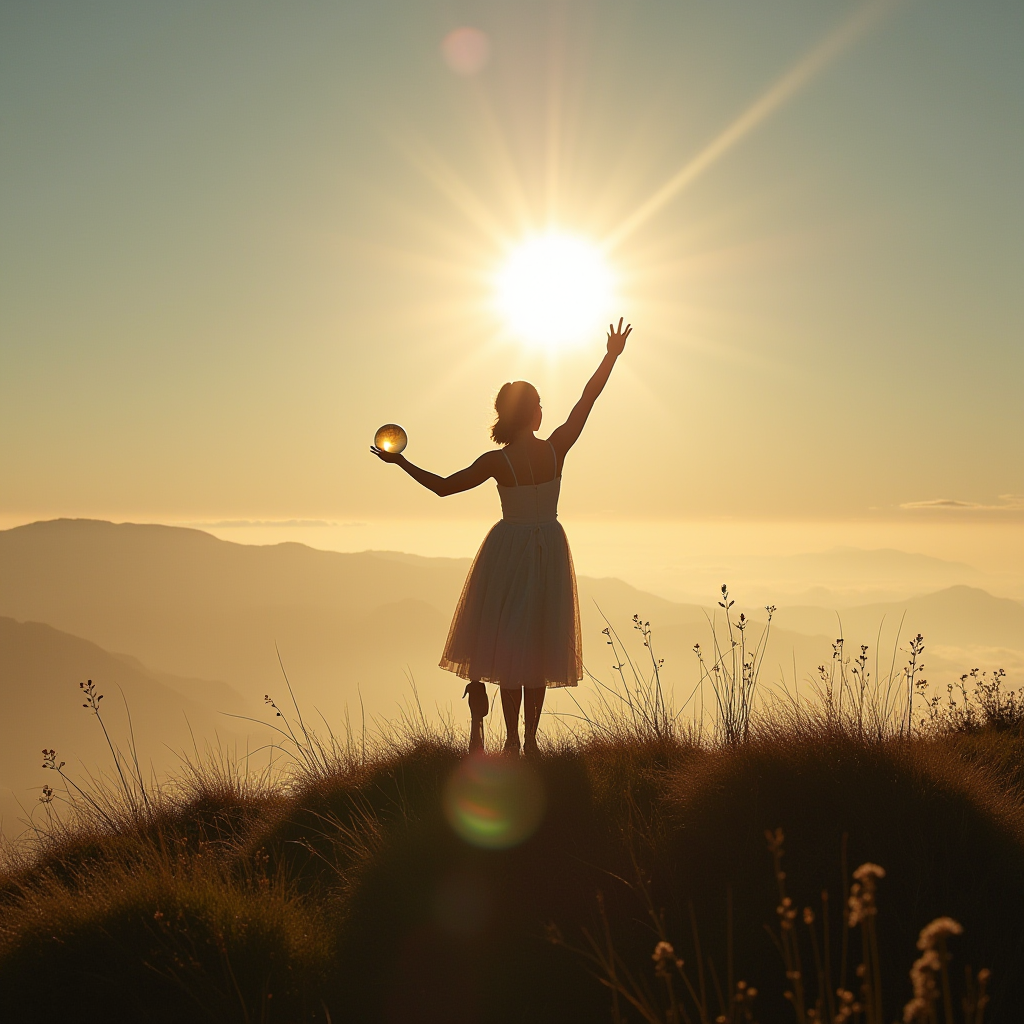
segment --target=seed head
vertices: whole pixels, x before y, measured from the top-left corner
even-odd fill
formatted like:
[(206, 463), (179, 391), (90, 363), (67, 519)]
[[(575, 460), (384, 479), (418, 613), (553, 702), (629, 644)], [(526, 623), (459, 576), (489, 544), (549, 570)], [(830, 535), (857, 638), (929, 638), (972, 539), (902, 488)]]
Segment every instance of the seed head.
[(938, 918), (932, 921), (921, 930), (917, 944), (918, 948), (922, 950), (932, 950), (936, 948), (940, 941), (954, 935), (959, 935), (963, 933), (963, 927), (955, 920), (947, 916)]
[(652, 959), (655, 964), (655, 972), (658, 977), (665, 978), (669, 977), (673, 966), (680, 970), (683, 965), (682, 959), (676, 957), (674, 949), (671, 943), (663, 940), (658, 942), (652, 955)]

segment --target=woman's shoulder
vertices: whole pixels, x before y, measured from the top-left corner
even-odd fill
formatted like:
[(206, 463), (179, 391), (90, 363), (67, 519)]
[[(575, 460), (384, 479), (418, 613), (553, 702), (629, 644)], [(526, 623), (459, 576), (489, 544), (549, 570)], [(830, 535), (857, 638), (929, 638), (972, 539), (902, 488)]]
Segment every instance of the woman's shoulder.
[(489, 450), (485, 452), (476, 460), (476, 464), (484, 469), (489, 475), (497, 477), (504, 469), (507, 474), (507, 458), (502, 448)]

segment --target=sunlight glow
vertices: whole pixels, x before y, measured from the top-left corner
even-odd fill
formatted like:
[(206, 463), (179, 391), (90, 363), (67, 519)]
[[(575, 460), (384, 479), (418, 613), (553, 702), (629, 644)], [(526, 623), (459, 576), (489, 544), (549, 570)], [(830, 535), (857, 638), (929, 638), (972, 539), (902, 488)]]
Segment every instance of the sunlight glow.
[(894, 0), (872, 0), (853, 13), (851, 17), (807, 54), (679, 171), (623, 221), (606, 240), (609, 246), (617, 245), (650, 219), (771, 114), (781, 107), (836, 59), (842, 52), (868, 32), (880, 19), (894, 8)]
[(589, 339), (601, 330), (613, 298), (613, 277), (599, 248), (582, 239), (558, 233), (551, 233), (531, 238), (512, 251), (497, 280), (497, 305), (511, 331), (527, 343), (553, 350)]

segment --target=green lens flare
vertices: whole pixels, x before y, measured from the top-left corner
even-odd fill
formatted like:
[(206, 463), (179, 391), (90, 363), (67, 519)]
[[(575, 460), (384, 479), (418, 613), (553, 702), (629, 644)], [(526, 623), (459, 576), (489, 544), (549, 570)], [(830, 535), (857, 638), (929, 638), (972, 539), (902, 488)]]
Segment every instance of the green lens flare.
[(446, 818), (456, 833), (471, 845), (487, 849), (506, 849), (524, 842), (536, 829), (543, 817), (546, 804), (542, 781), (529, 765), (507, 757), (473, 754), (463, 760), (448, 779), (444, 795), (444, 809)]

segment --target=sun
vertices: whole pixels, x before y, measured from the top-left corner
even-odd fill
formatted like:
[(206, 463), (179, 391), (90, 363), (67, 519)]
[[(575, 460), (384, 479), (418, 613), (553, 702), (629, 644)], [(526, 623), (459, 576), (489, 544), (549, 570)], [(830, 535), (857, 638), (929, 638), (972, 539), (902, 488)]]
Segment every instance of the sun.
[(599, 331), (609, 316), (613, 298), (614, 278), (599, 248), (584, 239), (561, 233), (548, 233), (527, 239), (512, 250), (497, 277), (496, 297), (498, 308), (510, 331), (526, 343), (553, 350), (569, 347), (591, 338)]

